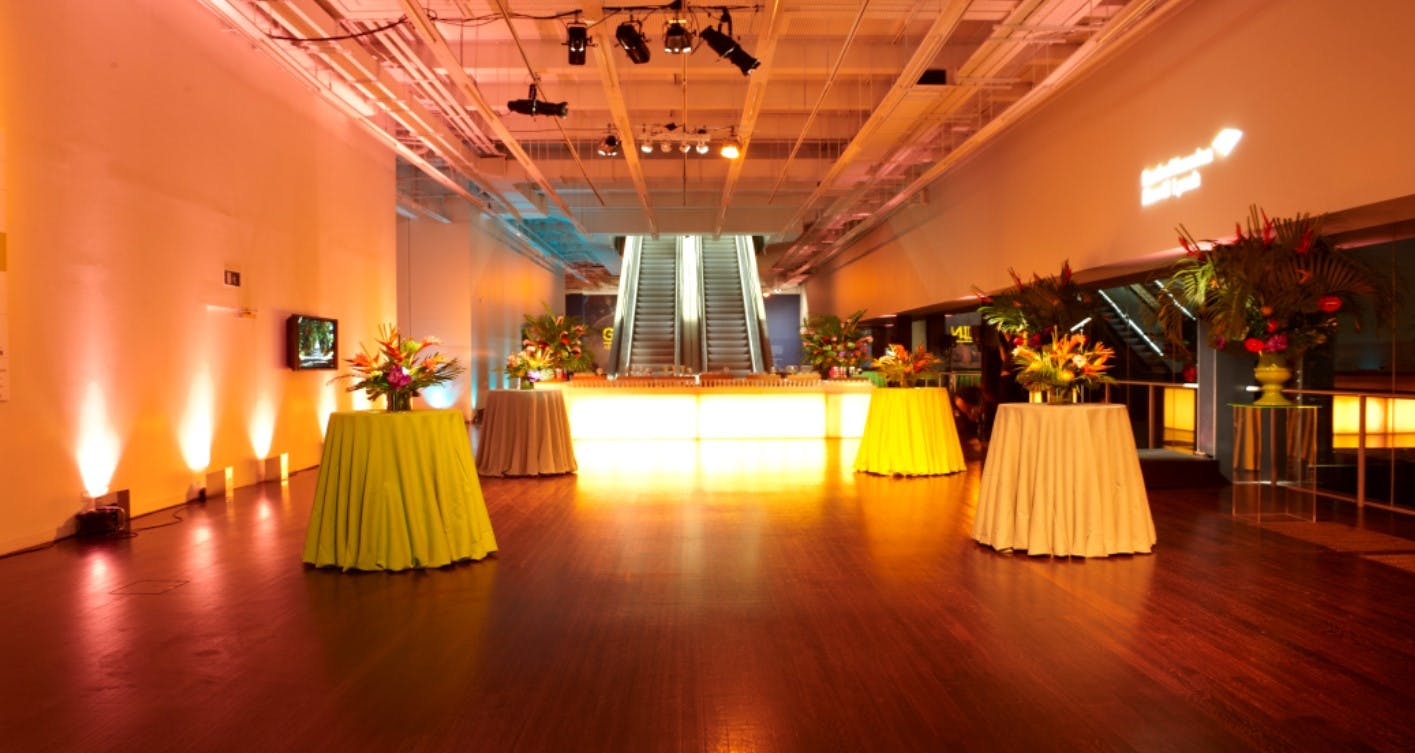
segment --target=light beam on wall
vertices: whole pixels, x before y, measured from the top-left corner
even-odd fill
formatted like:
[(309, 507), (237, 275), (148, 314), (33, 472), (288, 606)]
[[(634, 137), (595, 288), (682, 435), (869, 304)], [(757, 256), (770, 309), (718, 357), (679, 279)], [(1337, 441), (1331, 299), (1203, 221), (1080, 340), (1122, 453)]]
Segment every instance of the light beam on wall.
[(273, 440), (276, 419), (274, 405), (269, 397), (262, 395), (257, 401), (252, 413), (248, 427), (248, 434), (254, 456), (262, 459), (268, 457)]
[(197, 472), (205, 470), (210, 464), (214, 422), (214, 389), (209, 371), (204, 366), (195, 376), (189, 390), (186, 408), (179, 428), (179, 442), (184, 461), (190, 470)]
[(92, 381), (86, 387), (80, 413), (79, 440), (76, 450), (76, 458), (85, 490), (89, 496), (95, 498), (106, 494), (117, 464), (120, 452), (120, 441), (110, 422), (104, 392), (97, 381)]

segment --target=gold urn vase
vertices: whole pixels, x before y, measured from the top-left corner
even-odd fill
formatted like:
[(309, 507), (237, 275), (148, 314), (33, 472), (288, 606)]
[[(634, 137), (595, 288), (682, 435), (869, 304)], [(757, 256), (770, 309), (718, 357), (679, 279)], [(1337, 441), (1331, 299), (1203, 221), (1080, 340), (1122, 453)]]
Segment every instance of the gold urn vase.
[(1283, 387), (1293, 375), (1284, 356), (1278, 353), (1260, 353), (1258, 364), (1254, 369), (1255, 378), (1261, 388), (1261, 394), (1253, 405), (1268, 406), (1286, 406), (1294, 404), (1282, 392)]

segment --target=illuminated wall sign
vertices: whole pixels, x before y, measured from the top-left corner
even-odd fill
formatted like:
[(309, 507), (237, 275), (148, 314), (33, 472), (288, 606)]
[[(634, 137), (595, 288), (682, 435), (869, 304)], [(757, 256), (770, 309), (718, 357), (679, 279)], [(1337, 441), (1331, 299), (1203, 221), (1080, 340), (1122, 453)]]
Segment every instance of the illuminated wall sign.
[(1174, 157), (1165, 162), (1143, 170), (1141, 176), (1142, 195), (1141, 200), (1142, 206), (1147, 206), (1169, 198), (1176, 197), (1201, 187), (1201, 169), (1213, 163), (1217, 157), (1227, 157), (1244, 135), (1241, 130), (1226, 127), (1216, 135), (1210, 145), (1197, 148), (1191, 154)]

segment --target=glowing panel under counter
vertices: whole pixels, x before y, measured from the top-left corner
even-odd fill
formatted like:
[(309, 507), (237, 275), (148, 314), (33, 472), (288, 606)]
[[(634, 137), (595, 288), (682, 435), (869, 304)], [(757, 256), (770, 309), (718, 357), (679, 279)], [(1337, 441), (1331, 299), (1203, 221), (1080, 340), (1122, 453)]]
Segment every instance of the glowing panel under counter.
[(573, 439), (791, 439), (858, 438), (862, 434), (870, 396), (869, 387), (844, 389), (708, 387), (638, 388), (583, 388), (562, 386)]

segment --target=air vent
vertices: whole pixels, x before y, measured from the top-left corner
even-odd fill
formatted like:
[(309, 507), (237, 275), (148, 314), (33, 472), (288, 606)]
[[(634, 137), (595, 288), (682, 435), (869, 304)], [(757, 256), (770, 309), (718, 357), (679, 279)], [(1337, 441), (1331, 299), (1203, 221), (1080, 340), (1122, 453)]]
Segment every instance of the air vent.
[(917, 84), (921, 86), (942, 86), (947, 84), (945, 69), (926, 69), (918, 80)]

